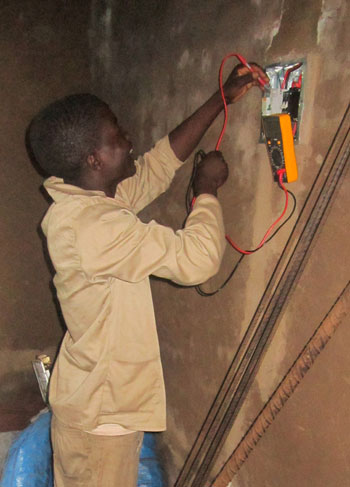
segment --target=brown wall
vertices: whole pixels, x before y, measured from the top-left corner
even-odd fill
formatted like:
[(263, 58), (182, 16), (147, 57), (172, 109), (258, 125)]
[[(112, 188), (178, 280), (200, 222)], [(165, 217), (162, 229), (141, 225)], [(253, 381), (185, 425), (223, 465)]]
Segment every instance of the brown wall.
[(54, 354), (62, 334), (62, 330), (53, 301), (53, 296), (49, 287), (50, 277), (43, 255), (41, 241), (38, 234), (38, 226), (48, 204), (39, 190), (42, 179), (34, 170), (29, 161), (24, 144), (25, 130), (30, 120), (39, 109), (49, 102), (68, 93), (87, 89), (89, 81), (88, 38), (89, 7), (82, 2), (48, 1), (30, 0), (19, 2), (3, 0), (0, 5), (1, 25), (0, 43), (1, 99), (0, 124), (0, 155), (1, 165), (0, 180), (1, 194), (0, 217), (0, 265), (1, 269), (0, 288), (0, 418), (0, 431), (22, 427), (29, 416), (43, 407), (30, 362), (38, 352)]
[[(91, 40), (93, 48), (92, 68), (94, 87), (111, 105), (132, 136), (137, 150), (144, 150), (188, 115), (216, 89), (219, 64), (226, 53), (236, 51), (264, 65), (303, 58), (307, 61), (304, 112), (300, 142), (296, 148), (300, 177), (291, 187), (297, 196), (299, 212), (315, 178), (348, 102), (349, 72), (347, 68), (349, 38), (347, 1), (343, 0), (281, 1), (253, 0), (246, 2), (217, 1), (213, 2), (179, 1), (147, 2), (143, 8), (139, 1), (125, 4), (111, 0), (105, 4), (95, 1), (92, 7), (93, 28)], [(171, 486), (185, 459), (260, 299), (293, 225), (291, 221), (264, 250), (246, 259), (230, 284), (217, 296), (206, 299), (198, 296), (193, 289), (178, 288), (161, 281), (153, 281), (153, 291), (168, 397), (168, 432), (162, 435), (163, 450)], [(274, 486), (278, 487), (347, 485), (349, 440), (347, 414), (350, 403), (348, 372), (349, 360), (346, 353), (347, 331), (343, 329), (314, 367), (234, 481), (234, 485)], [(315, 245), (302, 278), (295, 289), (279, 323), (278, 329), (249, 395), (215, 468), (215, 472), (233, 449), (344, 286), (349, 274), (347, 211), (343, 209), (349, 202), (349, 181), (346, 177)], [(230, 179), (220, 193), (228, 233), (241, 244), (249, 248), (259, 241), (268, 225), (281, 211), (283, 197), (273, 182), (264, 146), (258, 144), (260, 95), (256, 90), (230, 109), (229, 124), (222, 148), (231, 169)], [(155, 219), (174, 228), (180, 228), (184, 217), (184, 195), (191, 168), (189, 164), (179, 172), (170, 190), (141, 215), (144, 220)], [(232, 249), (227, 249), (221, 271), (205, 288), (213, 289), (225, 279), (238, 257)], [(214, 148), (221, 125), (221, 118), (212, 127), (200, 145), (206, 151)]]
[[(7, 1), (1, 3), (2, 32), (0, 37), (2, 93), (1, 127), (1, 264), (0, 297), (1, 301), (0, 406), (7, 409), (41, 402), (29, 363), (37, 352), (54, 351), (62, 334), (49, 286), (50, 279), (36, 228), (48, 204), (38, 190), (41, 180), (30, 165), (23, 144), (25, 128), (35, 112), (46, 103), (66, 93), (88, 89), (91, 73), (94, 92), (109, 102), (133, 138), (137, 151), (143, 151), (188, 115), (217, 88), (217, 73), (222, 56), (234, 50), (265, 65), (278, 61), (305, 58), (308, 66), (301, 140), (296, 148), (300, 177), (291, 187), (297, 196), (300, 212), (348, 102), (349, 70), (349, 38), (347, 1), (341, 0), (282, 1), (252, 0), (248, 2), (171, 0), (144, 2), (107, 0), (87, 2), (25, 1), (19, 4)], [(160, 436), (170, 486), (174, 481), (185, 459), (257, 305), (294, 222), (289, 223), (267, 247), (245, 260), (230, 284), (214, 298), (203, 299), (192, 290), (175, 287), (163, 281), (152, 281), (168, 397), (168, 431)], [(235, 478), (231, 485), (265, 487), (348, 486), (349, 470), (349, 387), (348, 328), (342, 327)], [(280, 321), (279, 326), (250, 393), (214, 470), (218, 470), (240, 439), (345, 284), (349, 276), (348, 237), (349, 178), (347, 174), (320, 232), (305, 270)], [(223, 205), (227, 232), (241, 244), (251, 248), (280, 211), (282, 197), (272, 180), (264, 146), (258, 144), (260, 94), (255, 90), (230, 110), (229, 124), (222, 148), (231, 170), (230, 179), (218, 195)], [(179, 172), (169, 192), (148, 208), (141, 216), (179, 229), (185, 216), (184, 195), (191, 169), (189, 164)], [(211, 290), (223, 281), (239, 256), (228, 248), (219, 274), (205, 287)], [(214, 148), (221, 125), (221, 119), (214, 124), (200, 145), (205, 151)], [(89, 67), (89, 44), (92, 56)]]

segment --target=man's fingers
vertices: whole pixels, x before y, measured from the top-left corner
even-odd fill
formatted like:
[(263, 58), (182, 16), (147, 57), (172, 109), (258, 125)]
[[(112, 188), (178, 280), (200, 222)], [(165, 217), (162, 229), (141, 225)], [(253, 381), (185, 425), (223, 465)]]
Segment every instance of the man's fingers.
[(255, 75), (254, 77), (254, 73), (253, 73), (248, 70), (248, 73), (237, 76), (237, 78), (235, 78), (235, 82), (237, 87), (243, 87), (243, 86), (253, 82)]
[[(254, 62), (249, 63), (249, 64), (253, 70), (253, 73), (258, 73), (259, 78), (260, 77), (268, 83), (269, 79), (266, 73), (261, 66), (260, 66)], [(252, 72), (249, 68), (242, 64), (238, 64), (233, 70), (233, 74), (237, 75), (240, 77), (247, 74), (252, 73)]]
[(261, 78), (266, 81), (269, 81), (269, 79), (265, 71), (262, 67), (257, 64), (253, 62), (249, 63), (253, 70), (258, 73)]

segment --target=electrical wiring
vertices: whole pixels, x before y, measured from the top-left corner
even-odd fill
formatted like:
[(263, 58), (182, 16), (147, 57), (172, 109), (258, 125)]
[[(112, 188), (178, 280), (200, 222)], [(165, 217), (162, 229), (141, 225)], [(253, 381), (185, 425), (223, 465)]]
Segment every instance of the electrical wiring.
[[(228, 276), (225, 280), (215, 291), (209, 292), (204, 291), (200, 285), (195, 286), (195, 290), (196, 290), (198, 294), (204, 297), (208, 297), (212, 296), (216, 294), (226, 286), (233, 276), (237, 270), (239, 266), (243, 260), (246, 254), (242, 253)], [(294, 194), (290, 190), (286, 190), (288, 194), (289, 194), (293, 201), (293, 206), (289, 215), (269, 237), (265, 240), (264, 245), (271, 241), (276, 235), (286, 224), (292, 217), (295, 211), (296, 207), (296, 198)], [(256, 248), (258, 249), (251, 250), (248, 252), (253, 253), (260, 249)], [(279, 188), (283, 189), (280, 185)]]
[[(246, 255), (250, 255), (259, 250), (273, 238), (290, 219), (294, 213), (296, 206), (296, 199), (293, 193), (286, 189), (283, 183), (283, 179), (286, 172), (285, 168), (277, 171), (279, 187), (284, 191), (285, 197), (285, 204), (282, 212), (278, 218), (273, 222), (265, 233), (259, 244), (255, 249), (249, 250), (241, 249), (238, 245), (234, 243), (230, 236), (226, 234), (226, 239), (233, 248), (241, 254), (239, 259), (234, 266), (232, 270), (221, 286), (212, 292), (205, 292), (199, 285), (195, 287), (196, 291), (202, 296), (206, 297), (213, 296), (226, 286), (231, 279)], [(221, 64), (219, 74), (219, 83), (220, 91), (224, 106), (224, 122), (215, 148), (218, 152), (227, 127), (228, 113), (227, 102), (225, 96), (223, 82), (223, 70), (226, 60), (231, 57), (237, 57), (239, 61), (251, 71), (254, 70), (240, 54), (232, 53), (225, 56)], [(198, 165), (205, 156), (205, 152), (201, 150), (196, 153), (194, 160), (193, 168), (186, 194), (186, 207), (188, 215), (191, 212), (196, 198), (191, 195), (192, 187)], [(288, 208), (289, 194), (293, 200), (293, 207), (288, 217), (275, 229), (276, 225), (284, 218)], [(258, 78), (259, 83), (264, 86), (265, 82), (260, 78)]]
[(300, 62), (288, 69), (285, 74), (284, 77), (281, 88), (282, 90), (285, 89), (288, 82), (289, 77), (290, 73), (298, 69), (302, 66), (303, 63)]
[[(223, 80), (223, 69), (226, 62), (229, 58), (233, 57), (237, 57), (240, 62), (244, 65), (251, 71), (253, 71), (251, 67), (244, 58), (240, 55), (236, 53), (232, 53), (225, 56), (221, 63), (219, 73), (219, 83), (220, 91), (224, 106), (224, 121), (223, 126), (216, 145), (216, 150), (219, 150), (224, 134), (226, 130), (228, 117), (228, 112), (226, 99), (224, 91)], [(286, 200), (284, 209), (282, 213), (278, 219), (271, 225), (265, 234), (259, 245), (253, 250), (244, 250), (240, 248), (237, 244), (235, 244), (229, 235), (225, 235), (227, 240), (234, 249), (243, 254), (249, 255), (253, 253), (257, 250), (261, 248), (264, 244), (269, 235), (278, 222), (282, 219), (287, 210), (288, 204), (288, 193), (286, 189), (283, 184), (283, 174), (285, 170), (278, 171), (279, 183), (284, 190), (286, 196)], [(289, 70), (290, 72), (298, 68), (298, 64)], [(258, 80), (264, 87), (264, 82), (259, 78)]]
[(261, 248), (265, 244), (268, 237), (273, 229), (277, 224), (284, 216), (287, 210), (288, 206), (288, 196), (289, 192), (285, 187), (283, 183), (283, 176), (285, 172), (285, 169), (277, 171), (279, 179), (279, 185), (283, 190), (285, 194), (285, 205), (283, 210), (281, 214), (275, 222), (269, 227), (264, 236), (259, 244), (255, 249), (251, 250), (244, 250), (237, 246), (230, 237), (231, 236), (226, 235), (226, 239), (233, 248), (242, 254), (249, 255), (255, 252)]
[[(241, 64), (248, 68), (252, 73), (253, 70), (249, 63), (248, 63), (244, 57), (237, 53), (230, 53), (224, 57), (221, 63), (219, 73), (219, 84), (221, 96), (224, 104), (224, 112), (225, 114), (223, 126), (217, 142), (215, 150), (218, 151), (221, 144), (222, 139), (226, 130), (227, 123), (228, 117), (228, 111), (226, 99), (224, 92), (223, 81), (223, 69), (226, 62), (230, 57), (235, 57), (239, 60)], [(259, 77), (258, 81), (262, 87), (265, 87), (266, 82)]]
[(216, 294), (222, 289), (226, 286), (226, 285), (231, 279), (236, 271), (238, 267), (241, 263), (244, 257), (244, 254), (242, 254), (239, 259), (234, 266), (232, 270), (229, 275), (220, 287), (215, 290), (216, 291), (208, 292), (204, 291), (200, 285), (195, 286), (197, 293), (204, 297), (208, 297), (212, 296)]

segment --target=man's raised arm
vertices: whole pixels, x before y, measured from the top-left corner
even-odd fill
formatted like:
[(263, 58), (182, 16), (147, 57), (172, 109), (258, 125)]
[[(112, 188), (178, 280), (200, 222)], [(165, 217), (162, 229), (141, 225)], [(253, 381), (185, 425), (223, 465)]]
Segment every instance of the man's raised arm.
[[(172, 131), (170, 132), (169, 137), (170, 144), (175, 154), (180, 160), (185, 161), (196, 147), (199, 142), (206, 131), (221, 111), (225, 107), (219, 90), (214, 95), (209, 98), (204, 104)], [(259, 77), (268, 82), (268, 79), (262, 68), (251, 62), (252, 72), (242, 64), (235, 67), (225, 82), (224, 87), (225, 99), (228, 104), (232, 104), (242, 97), (251, 87), (256, 86), (262, 89), (258, 81)]]

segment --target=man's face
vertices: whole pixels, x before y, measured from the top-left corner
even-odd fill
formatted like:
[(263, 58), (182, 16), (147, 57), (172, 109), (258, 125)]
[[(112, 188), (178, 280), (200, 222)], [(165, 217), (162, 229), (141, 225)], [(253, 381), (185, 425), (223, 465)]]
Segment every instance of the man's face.
[(125, 179), (134, 175), (136, 171), (136, 169), (132, 153), (133, 152), (132, 145), (128, 135), (119, 124), (114, 114), (110, 111), (102, 121), (100, 130), (101, 136), (99, 149), (95, 152), (102, 163), (103, 178), (107, 184), (112, 183), (118, 183)]

